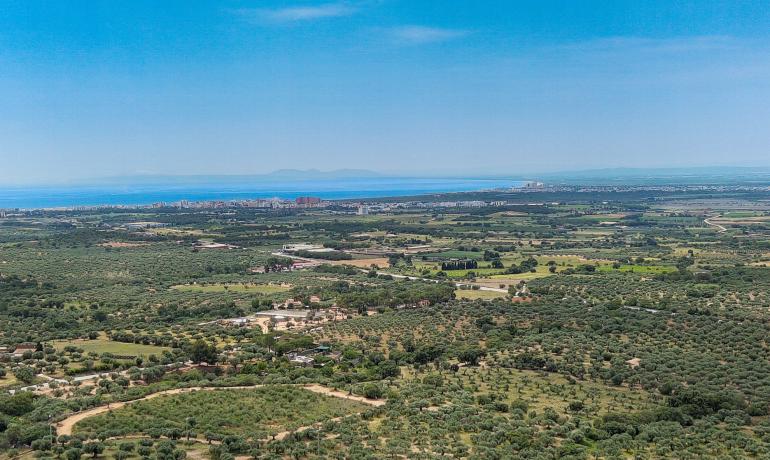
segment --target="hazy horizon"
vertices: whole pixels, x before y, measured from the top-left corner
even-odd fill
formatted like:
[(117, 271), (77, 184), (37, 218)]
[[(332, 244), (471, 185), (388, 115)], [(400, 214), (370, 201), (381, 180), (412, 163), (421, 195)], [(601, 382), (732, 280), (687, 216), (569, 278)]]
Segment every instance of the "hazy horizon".
[(642, 168), (605, 168), (524, 172), (515, 173), (493, 172), (483, 173), (461, 172), (426, 172), (416, 171), (408, 173), (388, 172), (360, 169), (321, 170), (317, 169), (281, 169), (263, 173), (201, 174), (176, 174), (170, 173), (148, 174), (120, 174), (112, 176), (73, 178), (36, 182), (0, 184), (0, 190), (79, 187), (119, 187), (151, 185), (189, 185), (222, 186), (229, 184), (254, 182), (260, 184), (295, 182), (300, 183), (324, 183), (338, 180), (359, 181), (390, 179), (405, 180), (472, 180), (551, 181), (555, 183), (568, 183), (581, 180), (598, 185), (605, 185), (624, 178), (635, 178), (641, 183), (653, 183), (661, 179), (689, 178), (706, 184), (716, 177), (722, 180), (734, 179), (740, 181), (754, 177), (770, 182), (770, 166), (731, 166), (710, 165), (706, 166)]
[(366, 169), (396, 175), (516, 176), (588, 169), (711, 166), (769, 166), (770, 134), (763, 121), (770, 118), (770, 12), (754, 2), (621, 2), (448, 1), (437, 4), (400, 0), (322, 1), (134, 2), (130, 4), (81, 2), (55, 3), (36, 1), (0, 3), (0, 186), (64, 182), (113, 176), (266, 174), (279, 169)]

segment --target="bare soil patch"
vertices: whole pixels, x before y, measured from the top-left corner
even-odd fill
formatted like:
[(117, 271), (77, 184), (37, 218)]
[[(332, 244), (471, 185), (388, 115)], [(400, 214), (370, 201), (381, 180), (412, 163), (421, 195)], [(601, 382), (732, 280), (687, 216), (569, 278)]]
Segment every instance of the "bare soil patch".
[(359, 259), (345, 260), (335, 261), (331, 262), (331, 265), (349, 265), (354, 266), (360, 268), (369, 268), (372, 264), (376, 265), (381, 268), (385, 268), (390, 267), (388, 258), (375, 258)]
[(101, 244), (99, 246), (114, 248), (132, 248), (146, 246), (150, 244), (146, 242), (106, 242)]

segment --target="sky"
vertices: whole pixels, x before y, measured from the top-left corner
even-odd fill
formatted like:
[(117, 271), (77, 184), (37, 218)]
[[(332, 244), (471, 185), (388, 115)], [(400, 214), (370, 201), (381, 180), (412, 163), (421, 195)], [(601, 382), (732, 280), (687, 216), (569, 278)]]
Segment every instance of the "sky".
[(122, 175), (155, 174), (258, 174), (280, 169), (364, 169), (402, 175), (501, 175), (614, 167), (770, 166), (770, 5), (765, 1), (479, 0), (219, 1), (22, 1), (0, 0), (0, 185), (48, 183)]

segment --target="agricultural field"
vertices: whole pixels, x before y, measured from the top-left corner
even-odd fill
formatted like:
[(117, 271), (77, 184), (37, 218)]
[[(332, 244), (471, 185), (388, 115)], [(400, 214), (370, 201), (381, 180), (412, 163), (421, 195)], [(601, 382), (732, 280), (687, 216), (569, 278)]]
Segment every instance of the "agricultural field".
[(301, 388), (286, 386), (268, 386), (254, 389), (231, 389), (208, 391), (199, 391), (163, 396), (129, 404), (103, 415), (98, 415), (78, 422), (74, 427), (74, 433), (92, 437), (104, 436), (111, 437), (121, 437), (138, 434), (148, 435), (169, 430), (179, 430), (187, 437), (187, 431), (195, 431), (195, 438), (199, 432), (202, 438), (237, 436), (257, 440), (268, 439), (281, 433), (328, 420), (348, 416), (368, 410), (368, 405), (353, 401), (314, 393)]
[(204, 292), (208, 293), (217, 292), (232, 292), (262, 294), (274, 294), (289, 291), (292, 287), (291, 285), (271, 284), (239, 283), (217, 283), (213, 284), (197, 284), (175, 285), (170, 288), (188, 292)]
[(505, 294), (499, 292), (483, 290), (465, 289), (459, 289), (455, 291), (455, 297), (459, 299), (472, 300), (480, 299), (485, 300), (497, 299), (500, 298), (505, 297)]
[(63, 351), (69, 347), (73, 347), (79, 350), (84, 354), (95, 353), (100, 355), (106, 353), (117, 355), (130, 355), (139, 356), (160, 355), (165, 351), (170, 351), (169, 347), (119, 342), (107, 339), (98, 338), (93, 340), (87, 339), (78, 339), (70, 340), (52, 341), (51, 344), (57, 351)]
[[(770, 239), (763, 193), (737, 190), (720, 199), (719, 192), (585, 191), (459, 193), (485, 206), (406, 205), (384, 208), (394, 199), (383, 199), (370, 215), (360, 216), (344, 202), (320, 208), (257, 209), (234, 206), (205, 210), (164, 208), (29, 212), (0, 219), (0, 347), (0, 458), (193, 459), (447, 458), (602, 459), (627, 458), (767, 458), (770, 454), (770, 325)], [(324, 248), (337, 259), (298, 265), (283, 245)], [(131, 222), (158, 222), (165, 226), (145, 231), (128, 229)], [(225, 249), (204, 249), (201, 241), (221, 243)], [(426, 197), (439, 203), (459, 198)]]

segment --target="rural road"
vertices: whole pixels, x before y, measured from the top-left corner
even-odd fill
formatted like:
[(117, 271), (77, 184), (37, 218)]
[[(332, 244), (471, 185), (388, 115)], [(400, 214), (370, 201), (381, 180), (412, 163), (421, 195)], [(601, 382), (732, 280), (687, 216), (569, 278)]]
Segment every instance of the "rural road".
[[(377, 271), (377, 275), (388, 275), (398, 279), (403, 279), (423, 281), (437, 283), (442, 282), (440, 280), (418, 277), (405, 275), (395, 274), (383, 271)], [(479, 290), (503, 293), (508, 293), (508, 289), (488, 287), (475, 284), (471, 282), (455, 282), (454, 285), (458, 287), (465, 286), (478, 286)], [(310, 261), (323, 263), (323, 260), (303, 258), (285, 253), (276, 252), (271, 255), (290, 258), (294, 259)], [(361, 269), (362, 272), (367, 273), (369, 270)]]
[[(509, 291), (507, 289), (490, 287), (478, 285), (471, 282), (456, 282), (453, 284), (457, 287), (466, 286), (478, 286), (479, 290), (483, 291), (487, 291), (503, 293), (508, 293)], [(416, 280), (437, 283), (442, 281), (433, 279), (417, 277), (405, 275), (394, 274), (382, 271), (378, 271), (377, 274), (380, 275), (388, 275), (394, 278), (401, 279)]]
[[(55, 424), (57, 435), (72, 435), (74, 427), (77, 423), (85, 419), (123, 407), (128, 404), (151, 399), (162, 396), (201, 391), (232, 390), (244, 390), (262, 388), (265, 385), (254, 385), (252, 386), (228, 387), (203, 387), (177, 388), (153, 393), (141, 398), (129, 401), (121, 402), (117, 402), (106, 405), (95, 407), (72, 415)], [(356, 395), (350, 395), (344, 392), (335, 390), (318, 384), (302, 385), (302, 388), (312, 392), (362, 403), (377, 407), (384, 405), (386, 402), (383, 400), (374, 400)]]
[(722, 233), (727, 231), (727, 228), (719, 224), (714, 223), (709, 220), (712, 218), (708, 218), (704, 219), (704, 221), (707, 225), (715, 227), (718, 229), (718, 233)]
[[(48, 381), (43, 383), (26, 386), (21, 388), (8, 390), (9, 394), (14, 394), (19, 391), (31, 391), (44, 390), (50, 387), (50, 382), (55, 382), (62, 385), (68, 385), (74, 382), (83, 382), (96, 379), (109, 377), (112, 372), (101, 372), (103, 373), (98, 373), (76, 376), (71, 378), (71, 380), (54, 378), (43, 374), (39, 374), (36, 376)], [(185, 363), (179, 362), (163, 365), (164, 368), (170, 369), (179, 366), (190, 365), (193, 363), (189, 361)], [(117, 373), (124, 376), (128, 374), (128, 370), (124, 370)], [(140, 371), (146, 368), (139, 368)]]

